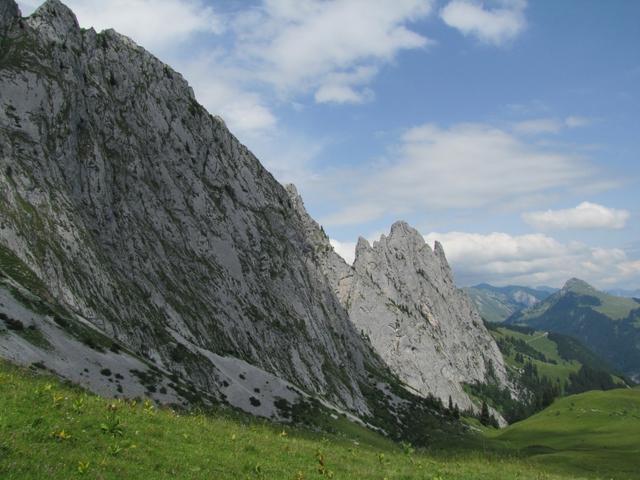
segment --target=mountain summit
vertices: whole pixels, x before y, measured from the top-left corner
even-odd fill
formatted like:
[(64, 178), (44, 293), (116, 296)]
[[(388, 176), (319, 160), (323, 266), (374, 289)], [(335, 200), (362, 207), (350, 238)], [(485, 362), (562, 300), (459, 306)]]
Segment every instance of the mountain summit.
[(503, 387), (508, 385), (504, 361), (497, 346), (466, 294), (455, 286), (452, 273), (441, 245), (437, 242), (432, 250), (417, 230), (401, 220), (393, 224), (388, 236), (383, 235), (372, 245), (362, 237), (358, 240), (354, 264), (350, 266), (333, 251), (326, 236), (304, 209), (304, 204), (291, 185), (288, 190), (315, 243), (315, 248), (324, 271), (355, 327), (370, 340), (376, 351), (404, 382), (423, 396), (434, 395), (446, 402), (449, 397), (462, 408), (476, 408), (464, 390), (462, 385), (494, 381)]
[(258, 415), (281, 419), (291, 417), (294, 404), (307, 406), (310, 399), (390, 432), (414, 430), (419, 417), (440, 407), (428, 397), (451, 398), (462, 408), (476, 408), (462, 388), (464, 383), (507, 382), (502, 356), (465, 295), (456, 288), (442, 246), (429, 247), (415, 229), (400, 221), (373, 246), (361, 239), (353, 267), (336, 255), (322, 229), (307, 215), (294, 187), (284, 188), (228, 130), (222, 120), (206, 112), (183, 77), (126, 37), (112, 31), (82, 30), (72, 12), (57, 0), (48, 0), (29, 17), (21, 18), (14, 1), (0, 0), (3, 33), (0, 56), (0, 314), (0, 356), (48, 369), (107, 396), (147, 396), (161, 403), (223, 402)]
[(586, 282), (580, 279), (574, 277), (566, 281), (562, 289), (563, 291), (586, 292), (592, 292), (597, 293), (597, 290), (592, 286)]
[[(14, 1), (1, 0), (3, 38), (0, 60), (0, 239), (4, 305), (15, 305), (4, 314), (34, 328), (50, 346), (40, 349), (12, 330), (0, 337), (0, 354), (23, 363), (38, 362), (104, 394), (137, 395), (140, 372), (149, 380), (152, 365), (158, 377), (183, 379), (204, 395), (265, 416), (277, 415), (278, 397), (293, 402), (309, 394), (362, 418), (370, 415), (372, 404), (362, 390), (370, 388), (369, 371), (383, 371), (385, 366), (355, 329), (315, 260), (312, 245), (286, 191), (219, 119), (205, 111), (182, 76), (127, 38), (113, 31), (81, 30), (73, 13), (57, 0), (48, 0), (29, 17), (22, 19)], [(29, 316), (9, 292), (23, 286), (21, 299), (37, 294), (42, 301), (59, 304), (62, 313)], [(147, 390), (157, 401), (176, 401), (166, 381)], [(90, 337), (113, 341), (119, 353), (102, 351)], [(104, 378), (99, 371), (117, 371), (122, 381)], [(24, 282), (25, 274), (39, 281), (37, 292)]]

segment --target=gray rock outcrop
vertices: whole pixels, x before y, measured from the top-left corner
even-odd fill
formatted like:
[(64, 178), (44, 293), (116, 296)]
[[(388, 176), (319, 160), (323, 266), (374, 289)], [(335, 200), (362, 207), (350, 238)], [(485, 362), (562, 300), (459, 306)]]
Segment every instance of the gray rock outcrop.
[[(36, 362), (103, 394), (116, 394), (116, 385), (94, 373), (117, 368), (131, 393), (150, 392), (149, 385), (135, 383), (136, 371), (159, 378), (157, 400), (189, 401), (179, 385), (189, 384), (189, 390), (263, 416), (277, 416), (276, 401), (314, 396), (327, 405), (391, 429), (396, 420), (411, 429), (418, 415), (428, 415), (433, 405), (401, 388), (389, 368), (420, 395), (450, 396), (462, 409), (471, 405), (460, 383), (484, 380), (491, 368), (499, 382), (504, 382), (504, 367), (499, 352), (464, 295), (457, 291), (440, 245), (432, 252), (416, 231), (401, 222), (372, 246), (361, 239), (353, 268), (334, 253), (324, 232), (307, 214), (295, 189), (286, 190), (228, 130), (222, 120), (206, 112), (183, 77), (117, 31), (81, 30), (73, 13), (57, 0), (48, 0), (29, 17), (22, 18), (13, 0), (0, 0), (0, 279), (1, 313), (32, 325), (44, 338), (42, 345), (3, 328), (0, 355), (23, 363)], [(94, 337), (118, 345), (116, 353), (95, 344)]]
[(0, 35), (4, 35), (4, 34), (12, 24), (20, 19), (21, 15), (20, 11), (17, 5), (14, 1), (10, 0), (0, 0)]
[(436, 242), (433, 250), (426, 244), (421, 234), (404, 222), (394, 223), (388, 236), (383, 235), (371, 246), (363, 237), (358, 240), (353, 266), (349, 266), (332, 248), (327, 237), (316, 222), (306, 213), (303, 203), (292, 185), (288, 189), (294, 204), (306, 222), (307, 235), (312, 239), (323, 269), (355, 327), (370, 341), (378, 353), (398, 376), (409, 386), (424, 396), (431, 394), (447, 402), (449, 397), (463, 409), (477, 409), (463, 389), (463, 384), (484, 383), (494, 381), (504, 387), (508, 385), (504, 361), (499, 349), (467, 295), (455, 286), (452, 273), (440, 243)]
[(14, 1), (0, 0), (3, 34), (0, 55), (0, 245), (12, 252), (44, 283), (44, 298), (57, 302), (133, 352), (171, 373), (188, 378), (198, 389), (220, 397), (228, 387), (227, 357), (248, 363), (342, 409), (365, 416), (371, 411), (360, 386), (370, 382), (367, 370), (383, 369), (382, 362), (356, 331), (314, 259), (313, 248), (284, 188), (228, 130), (222, 120), (207, 113), (181, 75), (113, 29), (99, 33), (81, 29), (73, 13), (58, 0), (47, 0), (31, 17), (21, 19)]

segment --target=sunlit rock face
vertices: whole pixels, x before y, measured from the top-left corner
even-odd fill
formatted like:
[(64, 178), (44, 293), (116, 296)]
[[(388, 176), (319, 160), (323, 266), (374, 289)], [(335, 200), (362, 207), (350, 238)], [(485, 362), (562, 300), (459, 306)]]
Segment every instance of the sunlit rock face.
[(321, 263), (324, 271), (357, 330), (372, 343), (376, 351), (404, 382), (422, 395), (432, 394), (447, 402), (449, 397), (461, 408), (476, 408), (462, 388), (464, 383), (496, 381), (503, 386), (508, 385), (503, 357), (468, 296), (456, 286), (442, 247), (437, 241), (433, 250), (426, 242), (420, 233), (404, 222), (394, 223), (388, 236), (384, 235), (371, 246), (363, 237), (358, 240), (353, 267), (334, 252), (321, 228), (305, 213), (303, 202), (291, 185), (289, 189), (293, 202), (307, 222), (307, 231), (321, 257)]
[[(45, 283), (48, 300), (56, 301), (135, 354), (195, 384), (200, 390), (228, 400), (238, 396), (225, 393), (229, 383), (237, 383), (246, 363), (279, 378), (342, 409), (364, 416), (370, 411), (360, 386), (371, 381), (366, 372), (384, 369), (383, 364), (357, 332), (324, 275), (303, 223), (284, 188), (228, 130), (223, 121), (200, 106), (183, 77), (127, 38), (111, 30), (98, 33), (80, 28), (74, 14), (57, 0), (49, 0), (28, 18), (21, 18), (14, 1), (0, 0), (2, 47), (0, 58), (0, 244), (12, 251)], [(220, 358), (238, 358), (236, 364)]]

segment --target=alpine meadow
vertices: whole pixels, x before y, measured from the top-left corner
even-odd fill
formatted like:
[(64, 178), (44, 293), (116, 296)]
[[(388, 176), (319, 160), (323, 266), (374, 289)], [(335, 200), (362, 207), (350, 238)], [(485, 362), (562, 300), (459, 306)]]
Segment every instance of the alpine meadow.
[(640, 28), (640, 2), (492, 0), (91, 0), (0, 0), (0, 479), (274, 479), (485, 480), (640, 479), (640, 138)]

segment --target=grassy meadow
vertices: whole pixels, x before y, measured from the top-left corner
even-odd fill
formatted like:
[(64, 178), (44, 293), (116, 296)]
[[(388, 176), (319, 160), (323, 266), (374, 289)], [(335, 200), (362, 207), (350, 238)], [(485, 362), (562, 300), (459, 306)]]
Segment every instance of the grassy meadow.
[(514, 424), (503, 430), (490, 432), (489, 436), (507, 449), (513, 449), (529, 455), (529, 459), (540, 464), (575, 474), (601, 476), (605, 478), (622, 478), (635, 479), (640, 478), (640, 389), (618, 389), (607, 391), (592, 391), (558, 399), (547, 409), (523, 421)]
[(476, 428), (464, 438), (450, 438), (435, 431), (431, 448), (417, 450), (407, 444), (396, 444), (379, 435), (340, 418), (334, 419), (333, 433), (275, 424), (226, 410), (204, 413), (178, 413), (170, 409), (159, 409), (149, 402), (104, 399), (63, 383), (51, 376), (0, 362), (0, 478), (8, 480), (89, 478), (96, 479), (381, 479), (467, 480), (472, 479), (541, 479), (598, 478), (598, 472), (607, 473), (603, 478), (626, 478), (639, 456), (638, 447), (632, 440), (640, 431), (640, 390), (590, 393), (560, 400), (544, 412), (502, 431)]

